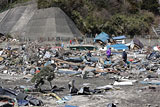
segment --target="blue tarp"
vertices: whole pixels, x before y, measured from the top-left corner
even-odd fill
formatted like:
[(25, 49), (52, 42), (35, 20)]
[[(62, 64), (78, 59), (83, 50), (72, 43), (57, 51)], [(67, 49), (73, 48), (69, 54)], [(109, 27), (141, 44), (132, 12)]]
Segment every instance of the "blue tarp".
[(108, 44), (107, 49), (111, 47), (112, 48), (116, 49), (117, 50), (121, 50), (125, 49), (125, 50), (129, 48), (125, 45), (123, 44), (116, 44), (114, 45), (109, 45)]
[(51, 64), (51, 61), (49, 61), (45, 63), (44, 66), (47, 66)]
[(122, 35), (122, 36), (113, 37), (114, 40), (126, 39), (126, 36)]
[(103, 42), (105, 42), (109, 39), (109, 35), (103, 32), (101, 33), (95, 37), (94, 41), (95, 43), (98, 39), (99, 40)]
[(78, 107), (78, 106), (66, 105), (64, 106), (67, 107)]

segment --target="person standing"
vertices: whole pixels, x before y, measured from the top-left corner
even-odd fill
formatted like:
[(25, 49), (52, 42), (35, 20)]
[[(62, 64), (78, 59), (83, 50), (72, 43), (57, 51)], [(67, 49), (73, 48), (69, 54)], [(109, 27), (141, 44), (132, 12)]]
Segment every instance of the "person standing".
[(111, 54), (111, 48), (110, 48), (106, 51), (107, 57), (108, 58), (110, 58)]
[(127, 52), (126, 54), (125, 50), (123, 50), (122, 57), (123, 60), (126, 64), (127, 60)]
[(62, 42), (61, 44), (61, 48), (64, 48), (64, 44)]
[(70, 40), (70, 46), (72, 44), (72, 40)]
[(92, 57), (92, 55), (90, 51), (88, 51), (87, 56)]

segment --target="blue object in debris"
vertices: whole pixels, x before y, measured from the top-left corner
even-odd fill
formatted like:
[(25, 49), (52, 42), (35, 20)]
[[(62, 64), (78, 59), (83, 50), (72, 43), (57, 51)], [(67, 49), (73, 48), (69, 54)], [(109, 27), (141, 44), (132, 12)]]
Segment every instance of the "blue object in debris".
[(78, 107), (78, 106), (66, 105), (64, 106), (67, 107)]
[(111, 63), (110, 59), (109, 61), (104, 61), (104, 65), (110, 65)]
[(122, 36), (113, 37), (114, 40), (126, 39), (126, 36), (122, 35)]
[(72, 96), (71, 95), (65, 96), (61, 99), (66, 102), (66, 101), (70, 101), (72, 98)]
[(105, 43), (109, 38), (109, 35), (104, 32), (101, 33), (95, 37), (94, 42), (99, 41), (99, 40)]
[(89, 58), (91, 62), (98, 62), (99, 59), (96, 57), (87, 57)]
[(29, 103), (29, 101), (25, 100), (18, 100), (18, 105), (21, 106), (27, 106)]
[(117, 44), (113, 45), (109, 45), (108, 44), (107, 49), (109, 48), (113, 48), (117, 50), (123, 50), (123, 49), (127, 50), (129, 48), (124, 44)]
[(132, 63), (130, 61), (126, 61), (127, 65), (128, 64)]
[(6, 49), (11, 50), (11, 47), (10, 46)]
[(160, 80), (159, 82), (157, 81), (153, 82), (155, 81), (149, 81), (151, 82), (145, 81), (140, 81), (141, 84), (149, 84), (156, 85), (160, 85)]
[(65, 61), (74, 62), (83, 62), (83, 59), (80, 57), (68, 57), (70, 58), (66, 58)]
[(51, 61), (49, 61), (45, 63), (44, 66), (47, 66), (51, 64)]

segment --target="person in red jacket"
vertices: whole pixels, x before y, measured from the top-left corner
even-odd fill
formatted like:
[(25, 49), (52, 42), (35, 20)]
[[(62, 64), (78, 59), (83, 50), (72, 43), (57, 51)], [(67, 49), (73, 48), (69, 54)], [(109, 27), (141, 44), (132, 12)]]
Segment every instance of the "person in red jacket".
[(70, 44), (72, 44), (72, 40), (70, 40)]

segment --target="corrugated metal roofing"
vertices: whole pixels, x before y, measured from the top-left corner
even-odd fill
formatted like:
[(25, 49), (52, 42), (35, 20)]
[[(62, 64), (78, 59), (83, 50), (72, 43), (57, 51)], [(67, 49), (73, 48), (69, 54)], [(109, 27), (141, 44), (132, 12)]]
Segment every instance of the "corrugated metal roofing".
[(105, 42), (109, 39), (109, 35), (104, 32), (101, 33), (95, 37), (94, 41), (95, 43), (98, 39), (99, 40), (103, 42)]

